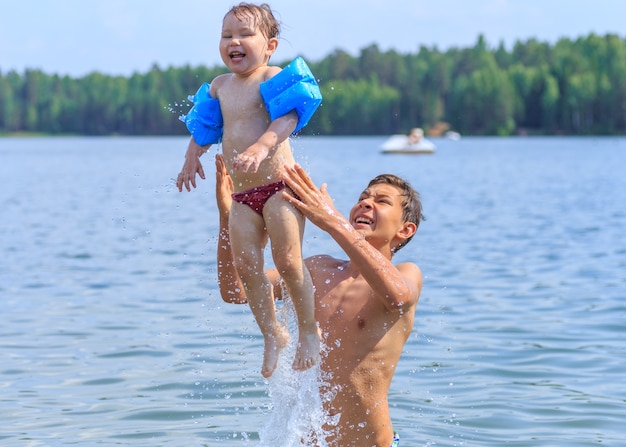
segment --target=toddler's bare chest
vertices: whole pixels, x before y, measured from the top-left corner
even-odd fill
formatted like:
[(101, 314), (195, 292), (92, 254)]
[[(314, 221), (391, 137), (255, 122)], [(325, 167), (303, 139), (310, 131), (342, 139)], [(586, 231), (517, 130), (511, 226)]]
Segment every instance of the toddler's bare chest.
[(224, 115), (240, 113), (244, 111), (247, 112), (266, 111), (260, 91), (260, 86), (256, 83), (247, 84), (232, 84), (225, 88), (220, 89), (219, 95), (220, 106)]

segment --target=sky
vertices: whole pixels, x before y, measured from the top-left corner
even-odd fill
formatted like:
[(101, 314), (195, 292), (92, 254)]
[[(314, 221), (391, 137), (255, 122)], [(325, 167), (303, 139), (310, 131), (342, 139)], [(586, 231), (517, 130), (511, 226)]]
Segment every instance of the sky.
[[(613, 33), (626, 38), (626, 0), (298, 0), (268, 0), (282, 24), (281, 40), (273, 61), (287, 61), (298, 55), (315, 63), (339, 48), (357, 57), (361, 49), (376, 43), (381, 51), (394, 50), (415, 55), (421, 46), (440, 49), (472, 47), (481, 33), (490, 47), (495, 48), (502, 42), (510, 50), (515, 42), (533, 38), (553, 44), (560, 38), (576, 39), (594, 33), (601, 35)], [(226, 11), (238, 0), (0, 0), (0, 75), (12, 70), (39, 69), (46, 73), (80, 77), (95, 71), (112, 75), (128, 75), (147, 72), (155, 63), (159, 68), (207, 65), (211, 67), (222, 64), (218, 51), (222, 19)]]

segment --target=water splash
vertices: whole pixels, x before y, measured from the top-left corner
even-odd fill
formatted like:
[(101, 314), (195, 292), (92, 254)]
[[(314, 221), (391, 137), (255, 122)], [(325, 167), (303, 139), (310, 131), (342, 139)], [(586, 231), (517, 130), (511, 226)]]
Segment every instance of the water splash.
[(327, 446), (326, 438), (330, 433), (328, 427), (336, 425), (336, 420), (329, 418), (323, 408), (323, 401), (330, 398), (319, 391), (325, 384), (322, 372), (319, 367), (319, 360), (316, 366), (304, 371), (294, 371), (292, 366), (297, 340), (298, 331), (294, 308), (284, 289), (283, 294), (286, 298), (282, 307), (278, 307), (279, 321), (288, 328), (290, 335), (290, 342), (281, 352), (276, 369), (268, 381), (268, 393), (271, 401), (269, 418), (264, 426), (259, 432), (260, 442), (257, 447), (289, 447), (315, 445), (322, 447)]

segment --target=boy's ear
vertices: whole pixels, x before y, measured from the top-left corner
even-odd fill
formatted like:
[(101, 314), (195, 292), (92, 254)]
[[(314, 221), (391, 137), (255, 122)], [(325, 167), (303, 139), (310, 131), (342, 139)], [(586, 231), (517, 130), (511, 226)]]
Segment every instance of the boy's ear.
[(405, 222), (402, 228), (398, 231), (398, 235), (403, 239), (407, 239), (415, 234), (417, 230), (417, 227), (415, 223), (411, 222)]

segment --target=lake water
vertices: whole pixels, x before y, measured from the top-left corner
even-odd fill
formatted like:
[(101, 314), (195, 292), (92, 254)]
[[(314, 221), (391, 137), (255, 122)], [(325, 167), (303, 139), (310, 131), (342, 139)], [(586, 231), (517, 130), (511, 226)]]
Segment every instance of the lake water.
[[(179, 193), (172, 182), (182, 163), (187, 138), (0, 138), (0, 171), (4, 186), (0, 191), (0, 304), (2, 310), (0, 384), (0, 446), (245, 446), (258, 444), (259, 432), (271, 415), (267, 386), (259, 372), (262, 353), (261, 337), (247, 306), (222, 304), (216, 288), (215, 248), (217, 231), (212, 150), (204, 162), (208, 178), (192, 193)], [(391, 416), (405, 446), (626, 446), (626, 138), (464, 138), (460, 141), (436, 140), (437, 154), (422, 156), (384, 155), (377, 150), (384, 137), (350, 138), (304, 137), (293, 140), (295, 154), (317, 183), (326, 182), (339, 210), (347, 212), (369, 179), (380, 172), (392, 172), (407, 178), (421, 192), (426, 218), (412, 242), (397, 255), (397, 261), (412, 259), (421, 266), (425, 279), (414, 331), (404, 351), (390, 393)], [(326, 253), (342, 255), (335, 244), (309, 224), (305, 238), (305, 254)]]

